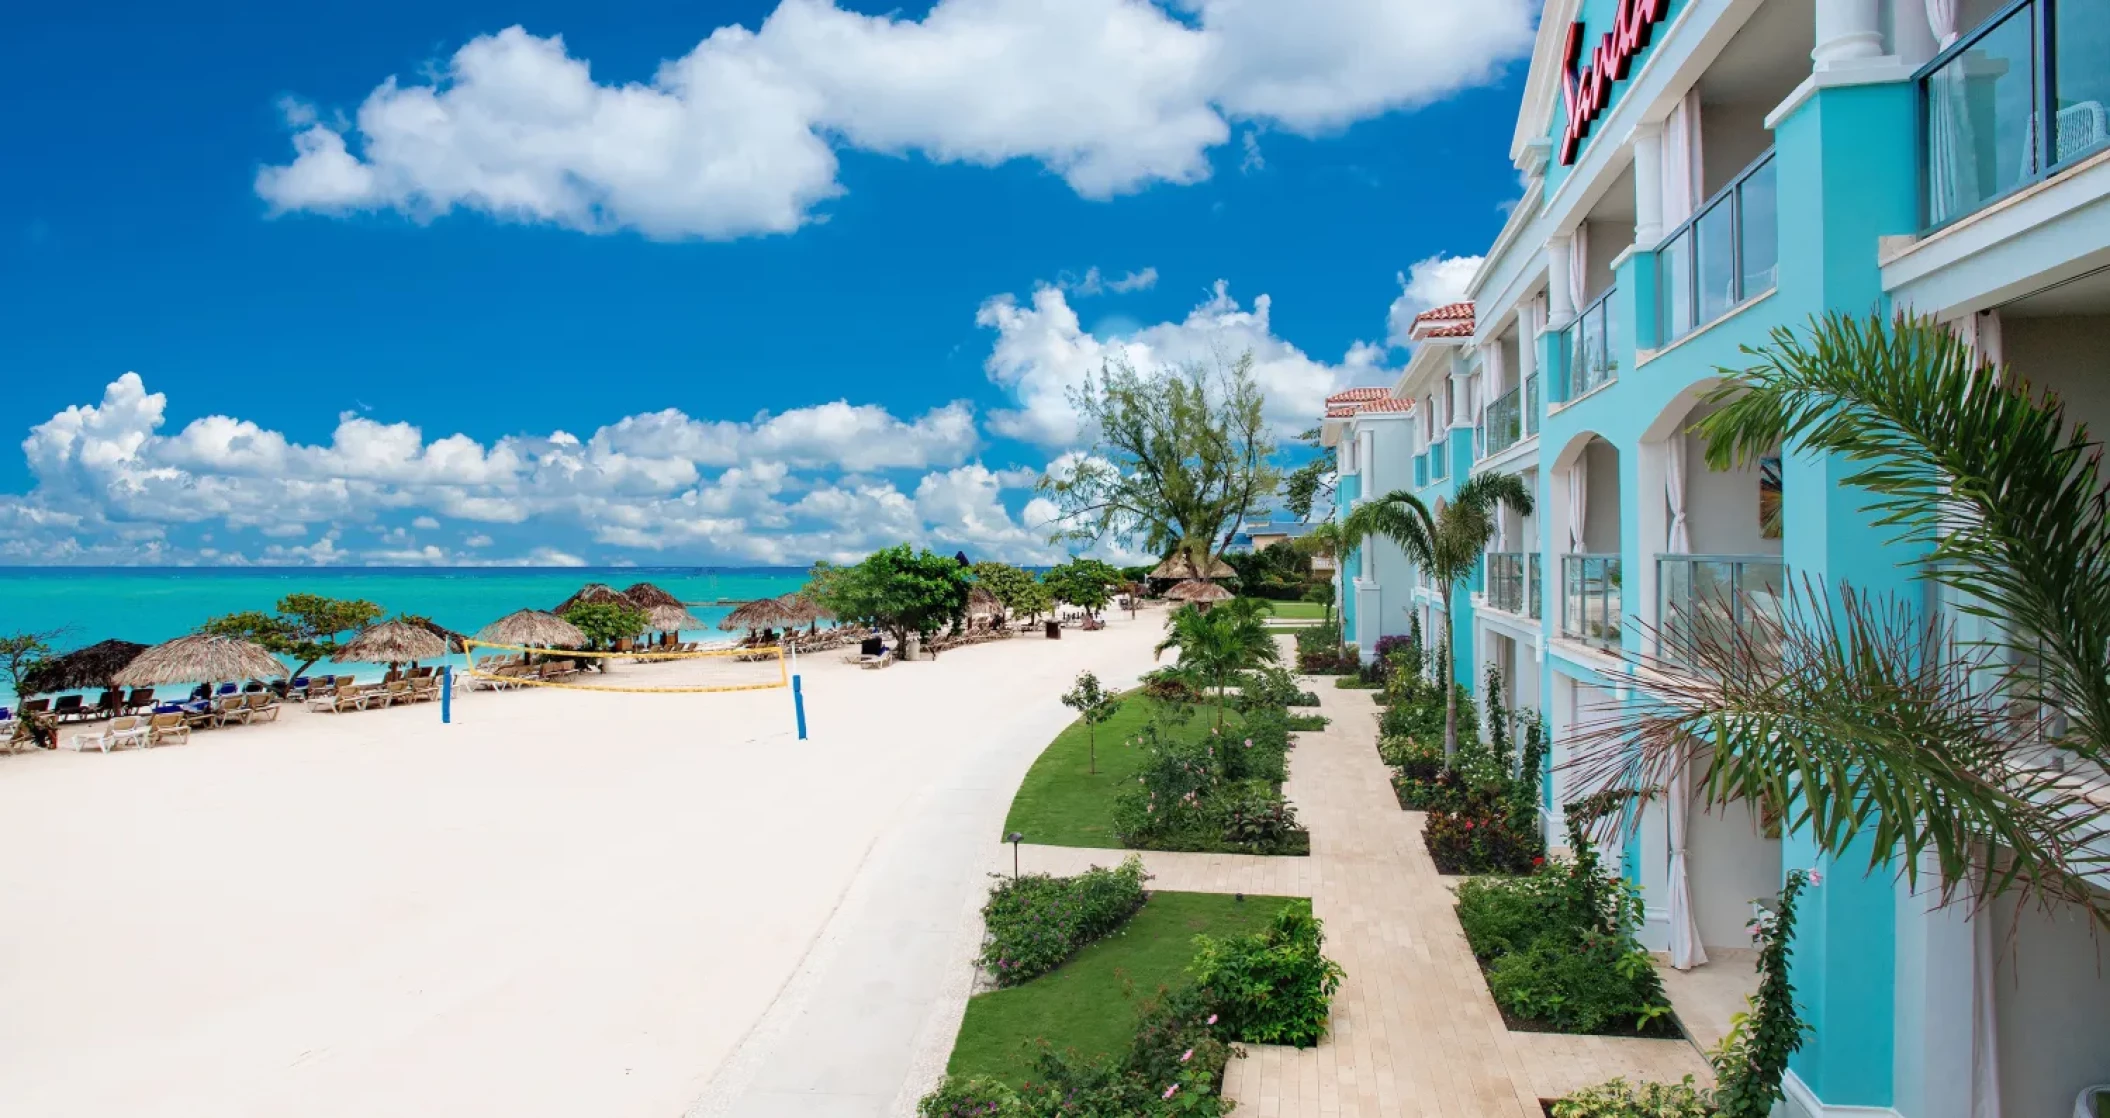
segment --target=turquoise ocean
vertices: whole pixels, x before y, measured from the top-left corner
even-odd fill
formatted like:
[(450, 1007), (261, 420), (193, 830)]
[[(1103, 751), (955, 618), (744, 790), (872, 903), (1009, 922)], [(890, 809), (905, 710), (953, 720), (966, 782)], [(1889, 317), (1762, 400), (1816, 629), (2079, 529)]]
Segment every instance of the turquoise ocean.
[[(520, 608), (551, 609), (588, 582), (601, 582), (620, 588), (649, 581), (691, 604), (689, 611), (710, 628), (682, 634), (685, 640), (712, 640), (727, 636), (715, 627), (737, 602), (789, 593), (805, 583), (804, 568), (58, 568), (0, 567), (0, 633), (59, 631), (52, 645), (63, 652), (112, 638), (152, 644), (194, 632), (208, 617), (244, 610), (270, 611), (281, 596), (301, 592), (373, 601), (389, 615), (421, 615), (466, 634)], [(386, 669), (373, 665), (336, 666), (326, 662), (315, 666), (314, 673), (350, 671), (376, 679)], [(0, 678), (0, 705), (11, 705), (14, 697)]]

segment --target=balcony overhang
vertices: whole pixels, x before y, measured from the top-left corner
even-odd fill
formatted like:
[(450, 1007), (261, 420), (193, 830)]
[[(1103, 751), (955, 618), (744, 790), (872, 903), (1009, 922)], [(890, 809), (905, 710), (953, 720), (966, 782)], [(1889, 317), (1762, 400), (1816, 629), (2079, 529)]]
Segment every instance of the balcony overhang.
[(2059, 174), (1922, 237), (1888, 239), (1879, 247), (1882, 287), (1896, 306), (1947, 319), (1987, 309), (2110, 265), (2110, 150), (2103, 151)]

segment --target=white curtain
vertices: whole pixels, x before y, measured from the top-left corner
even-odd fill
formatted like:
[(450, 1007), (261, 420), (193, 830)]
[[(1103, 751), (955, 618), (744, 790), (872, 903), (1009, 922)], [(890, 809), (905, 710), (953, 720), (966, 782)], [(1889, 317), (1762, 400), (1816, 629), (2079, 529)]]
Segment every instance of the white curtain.
[(1681, 431), (1673, 434), (1665, 442), (1665, 495), (1668, 508), (1669, 522), (1667, 537), (1667, 552), (1674, 554), (1686, 554), (1690, 552), (1686, 507), (1686, 470), (1685, 437)]
[[(1970, 154), (1974, 150), (1964, 66), (1946, 66), (1928, 77), (1927, 121), (1929, 217), (1937, 223), (1966, 211), (1981, 195), (1977, 181), (1977, 168)], [(1957, 41), (1957, 0), (1925, 0), (1927, 20), (1940, 50)]]
[(1572, 554), (1584, 551), (1583, 545), (1587, 499), (1586, 465), (1584, 459), (1578, 458), (1568, 471), (1569, 481), (1569, 549)]
[(1925, 10), (1929, 26), (1937, 42), (1937, 49), (1945, 49), (1954, 44), (1959, 36), (1957, 25), (1957, 0), (1925, 0)]
[(1663, 226), (1666, 231), (1674, 229), (1691, 216), (1694, 204), (1694, 118), (1697, 106), (1696, 94), (1690, 92), (1673, 110), (1665, 124), (1663, 136), (1661, 200)]
[(1569, 280), (1572, 305), (1578, 313), (1586, 304), (1586, 296), (1588, 292), (1587, 273), (1588, 260), (1587, 233), (1587, 222), (1577, 225), (1570, 240), (1570, 257)]
[(1687, 970), (1706, 963), (1708, 959), (1701, 942), (1692, 909), (1687, 862), (1687, 825), (1690, 806), (1689, 773), (1690, 757), (1682, 758), (1671, 776), (1667, 792), (1669, 843), (1669, 954), (1671, 965), (1676, 969)]
[[(1989, 906), (1969, 921), (1973, 938), (1974, 962), (1973, 970), (1972, 1073), (1971, 1118), (2000, 1118), (1999, 1070), (1994, 991), (1996, 961), (1991, 910)], [(1976, 904), (1976, 897), (1969, 897), (1964, 902)]]

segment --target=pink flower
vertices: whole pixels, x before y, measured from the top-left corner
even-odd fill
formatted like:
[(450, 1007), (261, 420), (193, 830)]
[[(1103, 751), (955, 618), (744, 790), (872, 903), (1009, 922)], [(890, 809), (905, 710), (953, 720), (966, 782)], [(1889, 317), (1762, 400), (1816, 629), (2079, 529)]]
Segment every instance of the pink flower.
[(1820, 871), (1813, 868), (1807, 874), (1809, 884), (1814, 887), (1818, 887), (1822, 885), (1823, 878)]
[(1178, 1084), (1175, 1083), (1167, 1088), (1161, 1097), (1167, 1101), (1172, 1098), (1178, 1091)]
[(1212, 1013), (1206, 1020), (1205, 1024), (1213, 1026), (1218, 1020), (1218, 1016)]
[(1184, 1063), (1189, 1061), (1193, 1055), (1193, 1049), (1186, 1050), (1180, 1058), (1180, 1062)]

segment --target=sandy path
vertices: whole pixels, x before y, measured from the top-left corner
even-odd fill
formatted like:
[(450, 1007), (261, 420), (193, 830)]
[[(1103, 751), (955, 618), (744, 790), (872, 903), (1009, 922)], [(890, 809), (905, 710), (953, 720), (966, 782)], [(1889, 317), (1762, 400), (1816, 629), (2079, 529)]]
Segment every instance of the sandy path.
[(1063, 719), (1056, 697), (1082, 667), (1124, 679), (1147, 667), (1162, 615), (1147, 613), (1098, 633), (1003, 641), (873, 673), (822, 658), (805, 665), (813, 741), (793, 742), (786, 692), (653, 698), (537, 691), (474, 697), (443, 727), (434, 706), (333, 716), (290, 712), (281, 724), (199, 734), (190, 745), (109, 755), (62, 753), (0, 757), (0, 1001), (0, 1112), (27, 1115), (678, 1115), (770, 1008), (847, 895), (863, 920), (908, 917), (887, 907), (936, 907), (950, 924), (977, 883), (967, 874), (908, 891), (853, 887), (871, 850), (912, 863), (918, 842), (955, 841), (912, 810), (933, 785), (988, 786), (977, 774), (1013, 770)]

